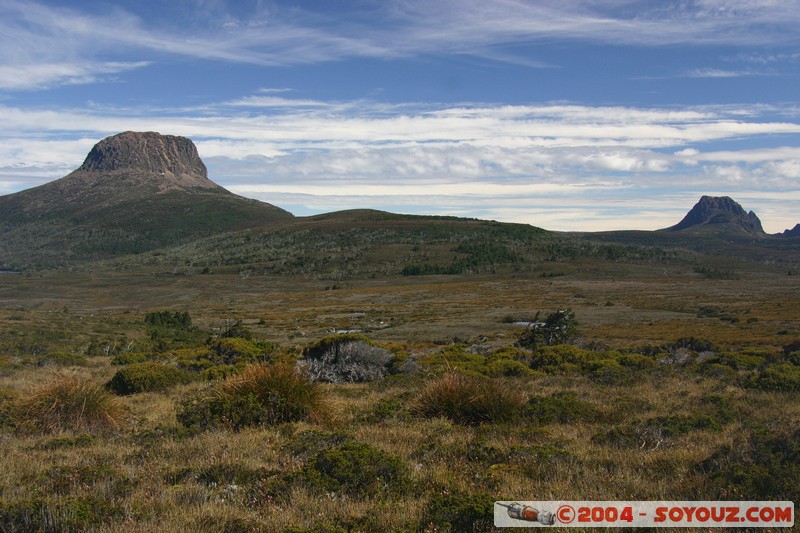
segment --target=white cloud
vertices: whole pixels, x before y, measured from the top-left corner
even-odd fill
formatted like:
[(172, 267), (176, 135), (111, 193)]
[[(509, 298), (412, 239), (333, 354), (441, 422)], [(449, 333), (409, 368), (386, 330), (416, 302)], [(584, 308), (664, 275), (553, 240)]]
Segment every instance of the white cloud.
[[(7, 192), (61, 176), (79, 166), (92, 144), (104, 136), (126, 130), (155, 131), (192, 137), (214, 180), (235, 191), (306, 212), (355, 207), (395, 206), (398, 210), (434, 213), (465, 213), (498, 219), (518, 212), (520, 221), (529, 221), (530, 213), (548, 213), (549, 229), (580, 230), (583, 223), (606, 229), (636, 225), (647, 230), (662, 222), (629, 214), (651, 212), (652, 197), (685, 195), (688, 207), (711, 188), (721, 189), (736, 199), (738, 191), (764, 192), (792, 207), (791, 192), (800, 190), (800, 148), (788, 144), (800, 134), (800, 124), (766, 118), (783, 114), (773, 107), (636, 108), (551, 105), (529, 106), (497, 106), (481, 105), (446, 107), (373, 104), (365, 101), (325, 103), (260, 94), (262, 98), (280, 98), (278, 107), (253, 108), (246, 114), (228, 114), (229, 102), (163, 113), (150, 109), (24, 109), (0, 105), (0, 190)], [(597, 216), (570, 219), (552, 210), (582, 205)], [(778, 133), (787, 145), (765, 148), (739, 148)]]
[[(560, 2), (512, 0), (439, 0), (398, 0), (377, 4), (369, 21), (344, 8), (341, 13), (321, 13), (273, 3), (259, 3), (246, 15), (235, 16), (217, 7), (206, 15), (196, 13), (193, 22), (143, 19), (135, 14), (135, 5), (128, 10), (116, 7), (88, 9), (56, 7), (28, 0), (4, 0), (0, 5), (0, 59), (5, 68), (0, 88), (17, 90), (49, 87), (58, 83), (85, 83), (103, 78), (99, 76), (145, 66), (167, 54), (218, 61), (273, 66), (308, 64), (355, 58), (391, 59), (424, 55), (464, 54), (539, 68), (550, 67), (548, 62), (503, 51), (503, 45), (530, 44), (555, 39), (639, 46), (724, 44), (738, 46), (791, 45), (799, 42), (800, 10), (795, 0), (755, 4), (751, 2), (651, 2), (647, 1), (601, 2), (590, 0), (567, 0)], [(691, 76), (712, 77), (751, 75), (745, 71), (710, 68), (691, 71)], [(20, 82), (14, 82), (15, 74), (21, 74)], [(770, 62), (782, 54), (772, 54)]]

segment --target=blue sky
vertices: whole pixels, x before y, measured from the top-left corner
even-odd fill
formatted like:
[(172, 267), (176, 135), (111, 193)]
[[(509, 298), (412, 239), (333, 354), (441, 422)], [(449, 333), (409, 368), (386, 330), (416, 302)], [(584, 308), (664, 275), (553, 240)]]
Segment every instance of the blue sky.
[(655, 229), (675, 224), (702, 194), (729, 195), (759, 215), (767, 231), (779, 232), (800, 220), (800, 0), (541, 0), (357, 0), (299, 1), (149, 0), (61, 1), (0, 0), (0, 195), (58, 179), (79, 166), (94, 142), (127, 129), (188, 136), (196, 143), (213, 179), (235, 193), (268, 201), (300, 215), (350, 208), (377, 208), (395, 212), (465, 216), (532, 224), (554, 230)]

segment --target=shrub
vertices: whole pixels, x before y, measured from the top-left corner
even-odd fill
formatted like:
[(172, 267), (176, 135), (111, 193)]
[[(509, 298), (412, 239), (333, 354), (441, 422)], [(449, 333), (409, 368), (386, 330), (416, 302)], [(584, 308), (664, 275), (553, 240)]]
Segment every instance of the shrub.
[(307, 346), (302, 353), (306, 359), (316, 359), (322, 357), (326, 352), (337, 349), (335, 347), (351, 342), (361, 342), (366, 344), (370, 344), (369, 338), (363, 335), (357, 334), (336, 334), (324, 338)]
[(183, 403), (178, 413), (178, 421), (188, 428), (203, 429), (211, 427), (226, 427), (236, 430), (250, 426), (263, 426), (303, 420), (320, 421), (326, 417), (328, 408), (326, 398), (320, 386), (310, 380), (308, 376), (287, 365), (265, 365), (258, 364), (248, 366), (240, 373), (230, 377), (213, 389), (210, 396), (190, 398)]
[(145, 362), (127, 366), (117, 371), (105, 387), (118, 394), (123, 395), (145, 392), (153, 392), (162, 391), (179, 384), (187, 383), (192, 380), (192, 376), (187, 372), (169, 365), (153, 362)]
[(728, 366), (736, 370), (754, 370), (764, 365), (766, 360), (763, 356), (754, 355), (745, 353), (722, 353), (708, 360), (708, 363), (716, 363)]
[(647, 449), (654, 449), (659, 447), (663, 442), (686, 434), (693, 431), (704, 430), (717, 431), (721, 430), (721, 425), (715, 418), (705, 415), (695, 414), (691, 415), (676, 415), (656, 417), (647, 420), (612, 428), (593, 437), (592, 442), (611, 446)]
[(787, 392), (800, 391), (800, 366), (786, 363), (768, 366), (750, 378), (747, 382), (748, 386), (762, 390), (772, 391)]
[[(434, 495), (428, 503), (419, 529), (427, 531), (443, 529), (455, 532), (481, 532), (493, 530), (494, 512), (494, 502), (495, 498), (487, 495), (477, 495), (460, 492)], [(431, 525), (437, 529), (429, 529)]]
[(14, 408), (13, 421), (18, 428), (42, 431), (59, 431), (67, 429), (84, 432), (95, 432), (119, 427), (126, 414), (125, 410), (117, 398), (103, 387), (73, 378), (62, 378), (32, 391), (29, 395), (20, 398)]
[(525, 376), (535, 374), (526, 364), (521, 361), (512, 359), (496, 358), (487, 361), (484, 372), (486, 375), (494, 377), (505, 376)]
[(469, 376), (454, 372), (450, 372), (428, 384), (417, 397), (412, 408), (415, 413), (427, 417), (444, 417), (461, 424), (472, 425), (495, 422), (509, 421), (521, 411), (527, 400), (526, 395), (509, 386), (507, 382), (475, 376)]
[(243, 338), (229, 337), (225, 338), (215, 339), (210, 343), (209, 347), (215, 356), (213, 360), (214, 364), (234, 364), (242, 362), (248, 363), (253, 362), (263, 361), (268, 351), (272, 346), (267, 344), (249, 340)]
[(88, 364), (88, 360), (83, 355), (60, 351), (38, 357), (37, 362), (37, 366), (85, 366)]
[(519, 337), (518, 342), (521, 346), (533, 349), (543, 346), (549, 346), (570, 343), (577, 335), (577, 324), (574, 313), (570, 308), (560, 310), (548, 314), (543, 323), (538, 322), (538, 312), (534, 320), (534, 325), (531, 326)]
[(568, 423), (582, 421), (593, 422), (603, 418), (603, 414), (594, 404), (578, 399), (574, 393), (568, 392), (560, 392), (544, 397), (534, 397), (530, 399), (526, 408), (526, 415), (536, 424)]
[(730, 500), (793, 501), (800, 501), (800, 485), (797, 481), (800, 477), (800, 427), (795, 426), (792, 432), (780, 432), (764, 428), (755, 428), (745, 441), (737, 443), (733, 446), (725, 445), (697, 465), (697, 470), (707, 473), (709, 480), (710, 498)]
[(319, 452), (312, 464), (306, 466), (302, 474), (305, 484), (314, 486), (327, 492), (343, 493), (355, 496), (374, 496), (380, 494), (400, 492), (409, 485), (409, 477), (405, 466), (400, 458), (358, 442), (347, 441), (332, 448)]
[(126, 352), (115, 356), (110, 362), (114, 365), (126, 365), (145, 362), (151, 360), (151, 356), (145, 353), (141, 352)]
[(486, 357), (480, 354), (470, 353), (466, 351), (467, 346), (460, 343), (444, 347), (440, 352), (426, 354), (415, 361), (421, 365), (429, 368), (436, 373), (444, 373), (448, 371), (457, 370), (467, 373), (482, 374), (485, 370)]
[(578, 365), (583, 364), (584, 362), (602, 358), (601, 354), (573, 346), (565, 345), (549, 346), (538, 349), (533, 353), (530, 366), (534, 369), (539, 369), (550, 372), (563, 369), (565, 364)]
[(100, 525), (108, 525), (117, 520), (123, 515), (123, 509), (112, 502), (95, 496), (69, 496), (63, 498), (53, 499), (35, 498), (11, 500), (0, 500), (0, 530), (7, 532), (49, 532), (87, 531), (100, 529)]
[(624, 385), (632, 382), (635, 375), (630, 368), (623, 366), (613, 359), (601, 359), (584, 364), (584, 369), (588, 374), (589, 379), (597, 383), (608, 385)]
[(381, 378), (387, 373), (393, 357), (389, 351), (378, 347), (372, 346), (361, 340), (347, 340), (349, 341), (332, 343), (324, 352), (317, 356), (318, 350), (314, 351), (315, 356), (307, 357), (303, 364), (314, 381), (322, 381), (335, 383), (348, 382), (362, 382), (371, 381)]

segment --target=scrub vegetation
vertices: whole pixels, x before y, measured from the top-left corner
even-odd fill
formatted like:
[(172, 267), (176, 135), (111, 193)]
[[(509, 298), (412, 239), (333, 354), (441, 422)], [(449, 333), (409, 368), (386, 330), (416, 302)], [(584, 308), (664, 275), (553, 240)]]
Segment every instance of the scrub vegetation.
[[(790, 250), (767, 265), (753, 255), (735, 260), (678, 248), (642, 246), (628, 242), (551, 238), (539, 231), (472, 223), (494, 234), (492, 246), (446, 227), (445, 220), (401, 228), (406, 240), (394, 247), (354, 247), (352, 239), (392, 231), (378, 215), (363, 214), (365, 228), (350, 235), (313, 237), (329, 245), (304, 252), (288, 233), (239, 234), (229, 246), (251, 247), (255, 263), (232, 264), (232, 259), (187, 264), (189, 249), (150, 254), (76, 271), (31, 271), (0, 277), (0, 473), (0, 531), (315, 531), (491, 531), (494, 500), (800, 500), (797, 481), (800, 471), (800, 276), (787, 275)], [(279, 259), (283, 245), (296, 251)]]

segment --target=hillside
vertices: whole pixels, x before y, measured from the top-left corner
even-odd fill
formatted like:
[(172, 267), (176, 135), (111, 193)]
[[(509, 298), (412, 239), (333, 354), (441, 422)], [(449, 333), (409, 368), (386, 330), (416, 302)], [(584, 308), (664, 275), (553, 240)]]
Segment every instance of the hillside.
[[(208, 178), (206, 168), (190, 139), (154, 133), (125, 132), (100, 141), (77, 170), (54, 182), (0, 198), (0, 269), (35, 268), (83, 268), (99, 262), (115, 269), (127, 270), (144, 266), (175, 269), (210, 269), (216, 267), (247, 265), (249, 271), (339, 279), (383, 275), (443, 275), (507, 272), (533, 272), (545, 277), (562, 275), (569, 270), (593, 269), (599, 264), (705, 264), (718, 263), (728, 269), (740, 261), (797, 270), (800, 244), (789, 230), (777, 237), (765, 234), (756, 213), (746, 211), (731, 198), (704, 196), (677, 225), (658, 231), (630, 231), (572, 234), (545, 231), (534, 226), (451, 217), (399, 215), (373, 210), (352, 210), (298, 218), (275, 206), (232, 194)], [(704, 256), (718, 256), (711, 262)]]
[(188, 241), (211, 234), (267, 224), (293, 218), (290, 213), (269, 204), (234, 195), (211, 181), (193, 143), (186, 138), (149, 133), (126, 132), (100, 141), (90, 152), (82, 166), (62, 179), (0, 198), (0, 266), (5, 267), (66, 265), (151, 250)]

